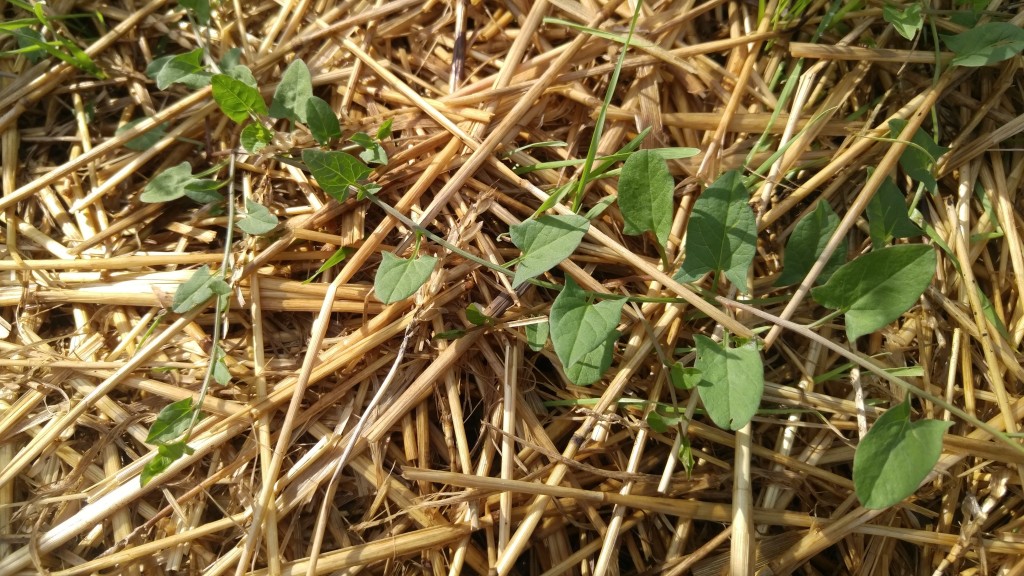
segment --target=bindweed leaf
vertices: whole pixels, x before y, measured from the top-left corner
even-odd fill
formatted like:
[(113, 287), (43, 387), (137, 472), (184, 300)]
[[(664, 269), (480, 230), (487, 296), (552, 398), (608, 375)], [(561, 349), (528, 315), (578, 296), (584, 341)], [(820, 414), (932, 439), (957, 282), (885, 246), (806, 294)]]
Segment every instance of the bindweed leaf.
[(695, 202), (686, 233), (686, 256), (681, 268), (674, 278), (681, 282), (693, 282), (709, 271), (721, 271), (741, 292), (746, 290), (746, 276), (754, 258), (756, 247), (756, 227), (753, 213), (748, 205), (749, 195), (739, 172), (734, 170), (725, 173), (707, 188)]
[[(910, 140), (915, 146), (908, 146), (901, 156), (899, 161), (900, 165), (909, 177), (923, 184), (933, 194), (937, 192), (937, 182), (935, 178), (934, 171), (937, 160), (949, 149), (938, 145), (924, 130), (919, 129)], [(889, 123), (892, 138), (898, 138), (906, 125), (906, 120), (893, 119)]]
[(880, 416), (856, 449), (853, 465), (853, 480), (857, 497), (866, 509), (882, 509), (896, 504), (913, 494), (935, 466), (941, 454), (942, 436), (952, 422), (931, 420), (910, 421), (909, 396), (905, 401), (891, 408)]
[(376, 133), (376, 141), (382, 141), (390, 137), (393, 123), (393, 118), (388, 118), (385, 122), (381, 124)]
[(1020, 53), (1024, 48), (1024, 29), (1017, 25), (1006, 22), (990, 22), (975, 26), (959, 34), (951, 36), (942, 36), (943, 41), (950, 50), (956, 54), (955, 58), (951, 61), (952, 65), (971, 67), (978, 67), (996, 63), (1006, 60)]
[(243, 148), (248, 152), (253, 153), (257, 153), (273, 141), (274, 133), (258, 122), (254, 122), (245, 126), (242, 131), (240, 137), (240, 141)]
[(153, 478), (167, 470), (173, 463), (185, 455), (195, 452), (183, 442), (176, 442), (178, 443), (164, 444), (159, 445), (157, 455), (146, 464), (143, 469), (140, 476), (140, 482), (143, 487), (150, 482)]
[[(797, 223), (787, 242), (784, 254), (782, 273), (776, 281), (776, 285), (783, 286), (801, 282), (823, 251), (839, 224), (839, 219), (827, 201), (819, 201), (814, 211), (809, 213)], [(845, 262), (847, 254), (847, 244), (841, 242), (818, 277), (816, 283), (824, 282)]]
[(619, 335), (617, 329), (625, 299), (605, 300), (595, 304), (588, 301), (586, 293), (578, 287), (571, 278), (566, 278), (564, 289), (552, 303), (549, 320), (551, 337), (555, 351), (567, 374), (576, 384), (589, 384), (597, 380), (610, 365), (614, 344)]
[(470, 303), (465, 310), (466, 315), (469, 322), (476, 326), (493, 325), (494, 319), (484, 314), (483, 309), (478, 303)]
[(674, 362), (670, 368), (670, 379), (672, 383), (676, 388), (684, 390), (690, 390), (696, 387), (700, 382), (702, 378), (702, 374), (699, 369), (692, 367), (685, 367), (679, 362)]
[(549, 332), (549, 323), (547, 321), (525, 326), (525, 331), (528, 345), (532, 351), (539, 351), (543, 349), (547, 340)]
[(211, 13), (211, 8), (209, 0), (179, 0), (179, 5), (190, 10), (194, 15), (198, 24), (205, 26), (209, 24)]
[(812, 290), (812, 297), (821, 305), (845, 312), (847, 338), (852, 341), (881, 328), (895, 320), (914, 304), (930, 283), (936, 268), (936, 256), (933, 248), (927, 245), (913, 244), (892, 246), (871, 252), (848, 263), (834, 273), (827, 283)]
[(274, 118), (285, 118), (295, 121), (306, 123), (307, 101), (313, 96), (312, 89), (311, 76), (307, 66), (301, 59), (295, 59), (285, 70), (275, 91), (269, 111), (269, 115)]
[(230, 292), (230, 287), (221, 277), (212, 275), (208, 265), (205, 265), (195, 271), (191, 277), (177, 289), (172, 301), (172, 310), (176, 313), (182, 314), (188, 312), (205, 303), (216, 294), (223, 295)]
[(232, 77), (224, 74), (217, 74), (212, 77), (212, 90), (213, 96), (222, 112), (236, 123), (240, 123), (250, 117), (257, 117), (267, 114), (267, 108), (258, 89)]
[(538, 218), (525, 221), (510, 228), (510, 236), (513, 242), (524, 253), (513, 278), (513, 288), (517, 287), (524, 282), (549, 270), (571, 255), (579, 244), (589, 228), (589, 221), (578, 215), (571, 214), (554, 216), (545, 215)]
[(429, 279), (437, 260), (435, 257), (428, 256), (406, 259), (401, 258), (389, 252), (382, 252), (382, 261), (377, 271), (374, 282), (374, 288), (376, 296), (382, 303), (388, 304), (402, 300), (412, 295)]
[(912, 40), (923, 27), (922, 5), (915, 3), (905, 7), (900, 7), (888, 4), (883, 7), (883, 17), (885, 21), (893, 25), (894, 29), (907, 40)]
[(260, 204), (249, 199), (246, 199), (246, 215), (241, 219), (236, 222), (236, 226), (243, 231), (252, 235), (262, 235), (267, 233), (277, 227), (278, 219), (267, 208)]
[(738, 430), (749, 422), (759, 406), (764, 386), (763, 374), (764, 370), (759, 351), (753, 341), (734, 347), (729, 347), (726, 343), (720, 344), (702, 335), (695, 335), (697, 358), (695, 366), (701, 373), (701, 379), (698, 385), (699, 394), (708, 414), (716, 425), (723, 429)]
[(618, 203), (623, 216), (624, 224), (623, 233), (636, 236), (651, 231), (662, 247), (667, 244), (673, 215), (673, 179), (664, 160), (649, 150), (640, 150), (631, 154), (625, 163), (620, 174), (618, 190)]
[(342, 151), (323, 151), (311, 148), (303, 150), (302, 157), (306, 165), (322, 189), (328, 194), (340, 202), (342, 202), (347, 198), (349, 187), (355, 185), (373, 171), (356, 158)]
[(219, 345), (214, 347), (213, 362), (213, 370), (212, 374), (213, 378), (220, 386), (225, 386), (231, 382), (231, 375), (225, 360), (226, 353)]
[(308, 284), (325, 271), (345, 260), (351, 253), (354, 249), (343, 247), (335, 251), (318, 269), (312, 276), (303, 282), (303, 284)]
[(171, 443), (185, 433), (190, 424), (195, 410), (192, 397), (188, 397), (164, 407), (159, 413), (151, 426), (145, 442), (154, 445)]
[(320, 98), (312, 95), (306, 102), (306, 122), (313, 136), (320, 145), (327, 145), (333, 138), (341, 137), (341, 128), (337, 117), (327, 102)]
[(362, 131), (352, 135), (349, 140), (355, 143), (364, 149), (359, 155), (359, 158), (368, 164), (383, 165), (387, 164), (387, 154), (382, 145), (372, 137)]
[(177, 199), (185, 195), (187, 185), (196, 180), (192, 174), (192, 169), (189, 162), (185, 161), (175, 166), (167, 169), (156, 176), (148, 183), (140, 196), (140, 200), (148, 203), (165, 202)]
[[(152, 147), (166, 135), (167, 123), (162, 123), (153, 128), (149, 131), (126, 142), (123, 147), (136, 151), (144, 151)], [(137, 118), (126, 123), (115, 131), (115, 135), (118, 135), (129, 130), (147, 118)]]
[(175, 83), (181, 83), (192, 89), (198, 89), (210, 84), (211, 74), (205, 70), (202, 63), (203, 49), (198, 48), (190, 52), (174, 56), (166, 60), (161, 60), (161, 65), (153, 70), (157, 71), (155, 78), (158, 89), (163, 90)]
[(891, 179), (887, 177), (869, 203), (866, 211), (873, 248), (877, 250), (882, 248), (895, 238), (906, 238), (921, 235), (921, 231), (908, 216), (908, 211), (903, 194)]

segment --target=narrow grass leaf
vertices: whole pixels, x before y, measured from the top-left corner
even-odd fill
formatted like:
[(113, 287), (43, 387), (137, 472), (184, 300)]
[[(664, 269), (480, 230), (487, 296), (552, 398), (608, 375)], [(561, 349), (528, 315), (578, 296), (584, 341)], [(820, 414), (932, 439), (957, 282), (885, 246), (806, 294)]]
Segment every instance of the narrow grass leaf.
[(313, 136), (319, 144), (326, 145), (334, 138), (340, 137), (342, 133), (339, 121), (334, 112), (326, 101), (316, 96), (311, 96), (306, 103), (306, 122)]
[(996, 63), (1006, 60), (1020, 53), (1024, 48), (1024, 29), (1017, 25), (1006, 22), (989, 22), (967, 30), (957, 35), (941, 37), (948, 48), (957, 55), (950, 64), (968, 67), (978, 67)]
[(267, 115), (267, 108), (259, 90), (241, 81), (224, 74), (217, 74), (212, 77), (212, 92), (215, 100), (223, 113), (238, 124), (249, 118)]
[(525, 326), (525, 331), (528, 345), (532, 351), (539, 351), (543, 349), (547, 340), (549, 332), (549, 323), (546, 321)]
[(618, 203), (623, 216), (624, 224), (623, 233), (630, 235), (638, 235), (651, 231), (662, 247), (667, 244), (673, 215), (673, 179), (664, 160), (648, 150), (640, 150), (630, 155), (623, 166), (619, 180), (618, 193)]
[(354, 157), (342, 151), (323, 151), (315, 149), (306, 149), (301, 153), (304, 162), (318, 183), (325, 192), (340, 202), (346, 200), (350, 187), (355, 185), (371, 173), (371, 169)]
[[(839, 219), (827, 201), (819, 201), (814, 211), (808, 214), (798, 222), (787, 241), (783, 259), (783, 270), (775, 285), (783, 286), (801, 282), (823, 251), (839, 224)], [(845, 262), (847, 255), (847, 246), (845, 242), (838, 246), (816, 281), (818, 283), (825, 282)]]
[(245, 126), (240, 135), (240, 142), (244, 150), (251, 153), (257, 153), (268, 145), (273, 141), (273, 132), (258, 122), (254, 122)]
[(549, 320), (551, 337), (556, 354), (568, 374), (575, 365), (597, 369), (605, 365), (606, 355), (610, 363), (611, 346), (618, 337), (618, 333), (615, 329), (621, 319), (621, 311), (625, 303), (625, 299), (607, 300), (596, 303), (590, 303), (585, 292), (579, 288), (573, 280), (567, 277), (563, 290), (552, 303)]
[(269, 115), (274, 118), (285, 118), (295, 121), (306, 123), (306, 102), (313, 96), (312, 89), (311, 76), (307, 66), (301, 59), (295, 59), (285, 70), (275, 91), (269, 111)]
[(382, 252), (382, 261), (375, 276), (374, 289), (377, 298), (384, 304), (388, 304), (402, 300), (414, 294), (429, 278), (434, 268), (437, 258), (429, 256), (422, 256), (417, 258), (403, 259), (390, 252)]
[(695, 366), (701, 373), (701, 379), (698, 385), (699, 395), (709, 415), (715, 424), (723, 429), (736, 430), (746, 425), (757, 411), (763, 392), (763, 364), (756, 344), (752, 341), (733, 348), (701, 335), (695, 335), (697, 354)]
[(734, 170), (725, 173), (706, 189), (695, 202), (686, 233), (686, 257), (675, 279), (682, 282), (693, 282), (709, 271), (721, 271), (739, 290), (746, 290), (746, 277), (756, 252), (756, 227), (753, 213), (748, 205), (749, 194), (743, 183), (740, 172)]
[(941, 454), (942, 436), (952, 423), (947, 421), (925, 420), (910, 422), (909, 396), (905, 401), (890, 409), (880, 416), (856, 449), (853, 465), (853, 480), (856, 493), (863, 506), (869, 509), (882, 509), (896, 504), (913, 494), (921, 483), (933, 469)]
[(183, 435), (191, 422), (194, 412), (193, 399), (188, 397), (164, 407), (159, 413), (150, 428), (145, 443), (156, 445), (170, 443)]
[(523, 253), (522, 257), (513, 280), (513, 288), (518, 287), (524, 282), (549, 270), (571, 255), (579, 244), (589, 228), (589, 221), (582, 217), (574, 214), (553, 216), (545, 215), (510, 227), (510, 236), (513, 242)]
[(273, 230), (278, 224), (278, 219), (267, 208), (260, 204), (247, 198), (245, 202), (246, 208), (246, 215), (241, 219), (236, 222), (236, 226), (244, 232), (253, 235), (263, 235)]
[(852, 341), (881, 328), (895, 320), (914, 304), (930, 283), (936, 268), (936, 257), (934, 249), (928, 245), (912, 244), (892, 246), (871, 252), (848, 263), (834, 273), (827, 283), (812, 290), (812, 297), (821, 305), (845, 312), (847, 337)]
[[(145, 151), (152, 147), (163, 138), (166, 134), (167, 123), (161, 123), (147, 132), (128, 141), (124, 145), (124, 147), (134, 151)], [(143, 117), (131, 120), (116, 130), (115, 135), (119, 135), (133, 128), (148, 118)]]
[(230, 288), (219, 275), (211, 275), (209, 265), (205, 265), (195, 271), (191, 277), (177, 289), (172, 301), (172, 310), (176, 313), (182, 314), (188, 312), (205, 303), (216, 294), (222, 295), (230, 292)]
[(881, 186), (869, 203), (866, 214), (869, 222), (869, 231), (873, 248), (877, 250), (882, 248), (895, 238), (907, 238), (922, 235), (921, 231), (908, 215), (908, 209), (903, 195), (891, 179), (886, 178)]
[(308, 284), (325, 271), (345, 260), (352, 251), (352, 248), (342, 247), (335, 251), (318, 269), (312, 276), (303, 282), (303, 284)]
[(140, 196), (141, 201), (149, 203), (165, 202), (177, 199), (185, 195), (187, 185), (195, 179), (192, 173), (192, 168), (189, 162), (185, 161), (163, 171), (148, 182)]

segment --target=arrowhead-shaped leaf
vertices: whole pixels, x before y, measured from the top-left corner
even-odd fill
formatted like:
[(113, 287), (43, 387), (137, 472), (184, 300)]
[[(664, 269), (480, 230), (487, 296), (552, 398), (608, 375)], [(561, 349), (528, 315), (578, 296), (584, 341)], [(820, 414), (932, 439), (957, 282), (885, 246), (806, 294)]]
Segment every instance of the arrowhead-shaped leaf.
[[(579, 288), (571, 278), (566, 278), (565, 287), (552, 304), (549, 318), (550, 334), (556, 354), (570, 379), (579, 384), (594, 382), (609, 367), (614, 344), (619, 335), (615, 328), (620, 320), (625, 299), (605, 300), (595, 304), (589, 302), (584, 291)], [(573, 377), (574, 373), (588, 382), (581, 382)]]
[[(839, 219), (827, 201), (819, 201), (814, 211), (808, 214), (797, 223), (787, 242), (783, 262), (783, 270), (776, 282), (780, 287), (802, 281), (824, 249), (833, 234), (838, 227)], [(831, 257), (816, 282), (824, 282), (846, 261), (847, 249), (846, 243), (841, 243)]]
[(359, 181), (369, 176), (372, 170), (356, 158), (342, 151), (323, 151), (313, 148), (309, 148), (302, 151), (302, 159), (323, 190), (340, 202), (344, 201), (348, 194), (350, 186), (356, 185)]
[(172, 301), (172, 310), (176, 313), (182, 314), (190, 311), (203, 304), (216, 294), (221, 295), (229, 293), (231, 288), (219, 275), (215, 276), (211, 274), (209, 266), (205, 265), (195, 271), (191, 277), (177, 289)]
[(746, 277), (756, 252), (756, 226), (754, 216), (748, 204), (749, 194), (738, 171), (730, 171), (725, 173), (705, 190), (694, 204), (686, 234), (686, 256), (681, 268), (675, 277), (679, 282), (691, 282), (712, 271), (721, 271), (739, 290), (746, 290)]
[(241, 219), (236, 222), (237, 227), (249, 234), (256, 235), (261, 235), (271, 231), (278, 225), (278, 219), (267, 208), (260, 204), (246, 198), (246, 215)]
[(912, 494), (932, 470), (941, 455), (942, 436), (952, 422), (931, 420), (910, 421), (909, 396), (906, 401), (890, 409), (880, 416), (856, 449), (853, 465), (853, 481), (858, 498), (864, 507), (870, 509), (882, 509), (898, 503)]
[(665, 161), (656, 154), (648, 150), (642, 150), (632, 153), (624, 164), (619, 180), (618, 195), (619, 207), (624, 219), (623, 233), (631, 235), (638, 235), (648, 231), (653, 233), (662, 247), (667, 244), (673, 215), (673, 180)]
[(143, 192), (140, 196), (140, 200), (148, 203), (165, 202), (177, 199), (185, 195), (186, 191), (186, 186), (196, 180), (192, 174), (192, 169), (190, 163), (186, 161), (163, 171), (152, 179), (145, 187)]
[(341, 131), (338, 119), (328, 103), (319, 97), (311, 96), (306, 103), (306, 122), (313, 136), (319, 144), (326, 145), (330, 140), (341, 136)]
[(834, 273), (827, 283), (812, 290), (812, 296), (819, 303), (826, 307), (844, 311), (845, 315), (847, 336), (851, 341), (881, 328), (895, 320), (914, 304), (930, 283), (936, 268), (936, 254), (930, 246), (918, 244), (893, 246), (871, 252), (848, 263)]
[(301, 59), (295, 59), (285, 70), (275, 91), (269, 111), (269, 115), (274, 118), (283, 118), (306, 123), (306, 103), (313, 96), (312, 89), (311, 76), (307, 66)]
[(696, 369), (700, 371), (701, 377), (698, 388), (701, 399), (709, 415), (716, 425), (723, 429), (738, 430), (749, 422), (758, 409), (764, 388), (763, 365), (758, 349), (753, 341), (734, 348), (716, 342), (702, 335), (695, 335), (697, 350)]
[(413, 259), (403, 259), (389, 252), (382, 252), (382, 260), (375, 277), (374, 286), (376, 297), (383, 303), (388, 304), (402, 300), (414, 294), (429, 278), (436, 263), (436, 257), (424, 256)]
[(891, 179), (887, 177), (866, 208), (873, 248), (877, 250), (885, 246), (894, 238), (905, 238), (921, 235), (921, 231), (908, 216), (908, 210), (904, 196), (899, 189)]
[(513, 287), (517, 287), (527, 280), (545, 272), (570, 256), (579, 244), (589, 228), (589, 221), (577, 214), (552, 216), (545, 215), (533, 220), (528, 220), (520, 224), (511, 226), (510, 235), (513, 242), (524, 253), (513, 280)]

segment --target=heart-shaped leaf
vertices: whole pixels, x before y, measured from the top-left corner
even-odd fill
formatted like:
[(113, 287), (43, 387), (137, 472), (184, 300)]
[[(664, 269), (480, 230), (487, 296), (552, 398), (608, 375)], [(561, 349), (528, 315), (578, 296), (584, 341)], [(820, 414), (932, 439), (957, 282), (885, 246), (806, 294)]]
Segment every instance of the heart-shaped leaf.
[(631, 235), (638, 235), (651, 231), (663, 248), (667, 244), (673, 215), (673, 179), (664, 160), (649, 150), (640, 150), (630, 155), (624, 164), (619, 178), (618, 201), (624, 222), (623, 233)]
[(417, 258), (403, 259), (389, 252), (382, 252), (382, 261), (377, 271), (374, 282), (375, 295), (381, 302), (388, 304), (402, 300), (412, 295), (429, 279), (437, 260), (434, 256), (422, 256)]
[(756, 252), (756, 226), (754, 216), (748, 204), (749, 194), (738, 171), (733, 170), (725, 173), (707, 188), (695, 202), (686, 233), (686, 257), (676, 277), (679, 282), (693, 282), (709, 271), (721, 271), (739, 290), (746, 290), (746, 277)]
[(246, 198), (246, 215), (241, 219), (236, 222), (236, 226), (248, 234), (256, 235), (260, 235), (268, 233), (276, 227), (278, 223), (278, 219), (264, 206)]
[(1007, 22), (989, 22), (974, 27), (954, 36), (941, 36), (948, 48), (957, 55), (950, 64), (969, 67), (979, 67), (1009, 59), (1024, 50), (1024, 30), (1018, 25)]
[(853, 465), (853, 481), (858, 498), (864, 507), (870, 509), (882, 509), (898, 503), (912, 494), (932, 470), (941, 455), (942, 436), (952, 422), (931, 420), (910, 421), (909, 396), (906, 401), (890, 409), (880, 416), (856, 449)]
[(723, 429), (738, 430), (749, 422), (758, 409), (764, 388), (763, 364), (756, 344), (752, 341), (734, 348), (716, 342), (702, 335), (695, 335), (697, 355), (695, 367), (702, 373), (698, 388), (701, 399), (709, 415), (715, 424)]
[(198, 48), (190, 52), (173, 56), (165, 60), (161, 59), (155, 61), (147, 68), (147, 72), (154, 72), (158, 89), (163, 90), (175, 83), (181, 83), (192, 89), (202, 88), (210, 83), (211, 74), (205, 70), (202, 63), (203, 48)]
[(877, 250), (885, 246), (894, 238), (906, 238), (921, 235), (921, 231), (908, 216), (908, 210), (904, 196), (890, 178), (886, 178), (870, 202), (866, 210), (873, 249)]
[(195, 271), (191, 277), (177, 289), (172, 301), (172, 310), (176, 313), (182, 314), (188, 312), (205, 303), (216, 294), (223, 295), (230, 292), (230, 287), (219, 275), (215, 276), (211, 274), (209, 266), (205, 265)]
[(574, 214), (553, 216), (545, 215), (510, 227), (510, 236), (514, 244), (522, 250), (523, 254), (513, 280), (513, 287), (517, 287), (524, 282), (549, 270), (571, 255), (579, 244), (589, 228), (589, 221), (582, 217)]
[(258, 89), (232, 77), (224, 74), (215, 74), (212, 79), (212, 94), (222, 112), (236, 123), (240, 123), (251, 116), (255, 117), (267, 114), (267, 108)]
[(273, 141), (273, 132), (259, 123), (255, 122), (247, 125), (243, 129), (240, 135), (240, 141), (243, 148), (248, 152), (253, 153), (257, 153)]
[[(833, 234), (838, 227), (839, 219), (827, 201), (819, 201), (814, 211), (809, 213), (797, 223), (787, 242), (783, 262), (783, 270), (776, 282), (777, 285), (783, 286), (802, 281), (824, 249)], [(816, 281), (824, 282), (846, 261), (847, 249), (846, 243), (840, 243)]]
[(861, 336), (875, 331), (894, 321), (914, 304), (930, 283), (936, 268), (936, 254), (930, 246), (918, 244), (893, 246), (871, 252), (848, 263), (834, 273), (827, 283), (812, 290), (813, 299), (824, 306), (845, 312), (847, 337), (852, 341)]
[(323, 190), (341, 203), (346, 199), (350, 188), (371, 174), (371, 169), (354, 157), (342, 151), (323, 151), (313, 148), (309, 148), (302, 151), (302, 159)]
[(605, 300), (594, 304), (589, 302), (584, 291), (579, 288), (571, 278), (566, 278), (565, 287), (552, 303), (549, 320), (550, 333), (555, 351), (567, 374), (577, 385), (596, 381), (610, 365), (614, 343), (619, 335), (616, 329), (620, 319), (625, 299)]
[(185, 195), (186, 191), (186, 186), (196, 180), (192, 174), (192, 168), (189, 162), (185, 161), (163, 171), (152, 179), (145, 187), (143, 192), (140, 196), (140, 200), (148, 203), (165, 202), (177, 199)]

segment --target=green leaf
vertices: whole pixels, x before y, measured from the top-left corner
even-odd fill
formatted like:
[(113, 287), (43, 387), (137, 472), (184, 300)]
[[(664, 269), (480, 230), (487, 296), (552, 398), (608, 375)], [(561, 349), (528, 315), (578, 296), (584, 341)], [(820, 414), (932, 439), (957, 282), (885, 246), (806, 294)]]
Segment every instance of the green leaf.
[(211, 204), (223, 201), (224, 198), (217, 190), (226, 184), (210, 179), (195, 179), (185, 185), (185, 195), (197, 202), (203, 204)]
[[(143, 151), (152, 147), (163, 138), (166, 134), (167, 123), (162, 123), (149, 131), (126, 142), (123, 147), (136, 151)], [(147, 119), (143, 117), (131, 120), (116, 130), (115, 135), (119, 135), (133, 128), (140, 123)]]
[(549, 332), (549, 323), (546, 321), (525, 326), (525, 331), (528, 345), (532, 351), (539, 351), (543, 349), (547, 340)]
[(922, 8), (920, 4), (916, 3), (901, 9), (901, 7), (887, 4), (883, 7), (883, 17), (885, 21), (893, 25), (894, 29), (907, 40), (912, 40), (921, 29), (923, 25)]
[(241, 219), (236, 222), (236, 226), (244, 232), (253, 235), (262, 235), (267, 233), (274, 229), (278, 224), (278, 219), (267, 208), (260, 204), (247, 198), (245, 202), (246, 208), (246, 215)]
[(177, 199), (185, 195), (187, 185), (196, 180), (192, 174), (192, 169), (190, 163), (185, 161), (175, 166), (167, 169), (156, 176), (147, 184), (140, 196), (140, 200), (148, 203), (165, 202)]
[(751, 341), (734, 348), (718, 343), (702, 335), (695, 335), (697, 351), (696, 368), (702, 373), (698, 388), (701, 399), (710, 417), (717, 426), (724, 429), (737, 430), (747, 424), (755, 414), (763, 393), (763, 364), (755, 342)]
[(325, 151), (309, 148), (302, 151), (302, 159), (322, 189), (341, 203), (347, 196), (349, 188), (368, 176), (373, 171), (356, 158), (342, 151)]
[(164, 407), (158, 415), (155, 421), (151, 426), (145, 442), (151, 444), (167, 444), (182, 436), (190, 425), (195, 410), (192, 397), (188, 397)]
[[(899, 161), (900, 165), (911, 179), (923, 183), (932, 194), (937, 193), (937, 182), (934, 176), (934, 170), (937, 160), (949, 149), (938, 145), (924, 130), (919, 129), (911, 139), (913, 146), (908, 146), (903, 153)], [(905, 120), (894, 119), (889, 122), (891, 137), (898, 138), (907, 123)]]
[(683, 465), (687, 478), (691, 477), (696, 462), (693, 456), (691, 444), (688, 437), (682, 436), (679, 452), (677, 456)]
[(210, 83), (211, 74), (205, 70), (202, 63), (203, 49), (198, 48), (190, 52), (174, 56), (168, 60), (160, 67), (155, 79), (159, 90), (163, 90), (175, 83), (181, 83), (192, 89), (202, 88)]
[(823, 306), (845, 312), (847, 337), (852, 341), (861, 336), (875, 331), (894, 321), (914, 304), (930, 283), (936, 268), (936, 254), (929, 245), (912, 244), (892, 246), (871, 252), (848, 263), (838, 270), (825, 285), (812, 289), (812, 297)]
[(254, 88), (258, 87), (257, 82), (250, 69), (247, 66), (240, 64), (242, 51), (241, 48), (236, 47), (225, 53), (220, 62), (220, 67), (223, 73), (244, 83)]
[(198, 24), (205, 26), (209, 24), (211, 13), (211, 9), (209, 0), (179, 0), (179, 5), (193, 12), (194, 15)]
[(572, 279), (567, 277), (564, 288), (551, 305), (549, 321), (551, 337), (555, 351), (568, 376), (577, 384), (588, 384), (597, 380), (610, 365), (614, 344), (620, 334), (615, 329), (619, 322), (626, 299), (606, 300), (593, 304), (589, 302), (586, 293), (578, 287)]
[(942, 436), (952, 422), (923, 419), (914, 423), (910, 421), (909, 396), (905, 401), (890, 409), (880, 416), (856, 449), (853, 465), (853, 480), (856, 493), (863, 506), (869, 509), (883, 509), (898, 503), (913, 494), (921, 483), (933, 469), (941, 454)]
[(455, 340), (460, 338), (466, 335), (466, 330), (458, 329), (451, 330), (434, 333), (433, 339), (438, 340)]
[(694, 367), (685, 367), (679, 362), (674, 362), (670, 368), (670, 379), (672, 383), (676, 388), (684, 390), (690, 390), (696, 387), (700, 382), (702, 378), (702, 372), (698, 369)]
[(191, 277), (177, 289), (172, 301), (172, 310), (176, 313), (182, 314), (188, 312), (205, 303), (216, 294), (222, 295), (230, 292), (230, 286), (219, 276), (211, 275), (209, 265), (205, 265), (195, 271)]
[(387, 164), (387, 154), (382, 145), (366, 133), (359, 132), (350, 136), (350, 140), (364, 149), (358, 157), (368, 164), (383, 165)]
[(647, 424), (649, 425), (651, 429), (660, 434), (668, 431), (669, 427), (668, 423), (664, 417), (656, 411), (651, 411), (648, 415), (646, 419)]
[(273, 141), (274, 133), (258, 122), (254, 122), (245, 126), (242, 131), (240, 137), (240, 141), (243, 148), (248, 152), (253, 153), (257, 153)]
[[(839, 224), (839, 219), (827, 201), (818, 201), (815, 211), (809, 213), (798, 222), (787, 241), (783, 262), (783, 270), (775, 285), (784, 286), (802, 281), (819, 257)], [(847, 246), (845, 242), (838, 246), (815, 283), (825, 282), (845, 262), (847, 255)]]
[(747, 274), (756, 252), (756, 227), (753, 213), (748, 205), (749, 195), (739, 172), (734, 170), (725, 173), (705, 190), (694, 204), (686, 234), (686, 256), (681, 268), (675, 277), (679, 282), (693, 282), (709, 271), (722, 271), (732, 284), (742, 291), (746, 290)]
[(382, 141), (390, 137), (393, 122), (393, 118), (388, 118), (385, 122), (381, 124), (376, 133), (376, 140)]
[(630, 155), (623, 167), (619, 178), (618, 197), (619, 207), (624, 219), (623, 233), (630, 235), (640, 235), (647, 231), (652, 232), (662, 247), (667, 244), (673, 215), (673, 179), (664, 160), (648, 150), (640, 150)]
[(306, 102), (306, 122), (313, 136), (319, 144), (324, 145), (328, 144), (330, 140), (341, 136), (341, 128), (337, 117), (327, 102), (320, 98), (312, 95)]
[(224, 74), (217, 74), (212, 77), (212, 92), (215, 100), (223, 113), (238, 124), (249, 118), (267, 114), (267, 109), (259, 90), (241, 81)]
[(241, 57), (243, 52), (241, 47), (235, 47), (224, 53), (219, 63), (220, 68), (225, 74), (229, 70), (237, 66), (241, 65)]
[(141, 472), (140, 479), (141, 485), (144, 486), (153, 478), (166, 470), (176, 461), (186, 454), (190, 454), (195, 452), (183, 442), (159, 445), (157, 455), (146, 464)]
[(478, 303), (470, 303), (465, 310), (466, 315), (469, 322), (476, 326), (493, 325), (494, 319), (484, 314), (483, 309)]
[(891, 179), (887, 177), (867, 207), (867, 216), (869, 223), (869, 228), (873, 249), (878, 250), (885, 246), (894, 238), (906, 238), (921, 235), (921, 231), (908, 216), (908, 211), (903, 194)]
[(304, 285), (309, 283), (325, 271), (330, 268), (345, 260), (347, 257), (354, 249), (343, 247), (335, 251), (318, 269), (312, 276), (303, 282)]
[(414, 294), (429, 278), (437, 261), (436, 257), (422, 256), (417, 258), (403, 259), (389, 252), (382, 252), (382, 261), (377, 271), (374, 282), (374, 288), (376, 296), (382, 303), (388, 304), (402, 300)]
[(218, 345), (214, 347), (213, 362), (213, 371), (212, 375), (214, 380), (221, 386), (226, 386), (231, 380), (231, 375), (225, 360), (226, 352)]
[(989, 22), (975, 27), (953, 36), (941, 36), (944, 43), (956, 55), (950, 64), (968, 67), (978, 67), (1000, 62), (1011, 58), (1024, 50), (1024, 31), (1019, 26), (1006, 22)]
[(582, 217), (574, 214), (553, 216), (546, 215), (511, 226), (510, 235), (513, 243), (524, 252), (513, 280), (513, 288), (519, 287), (524, 282), (549, 270), (571, 255), (579, 244), (589, 228), (590, 222)]
[(285, 118), (295, 121), (306, 123), (306, 103), (313, 95), (312, 90), (311, 75), (305, 63), (300, 59), (295, 59), (285, 70), (275, 91), (269, 111), (269, 115), (274, 118)]

